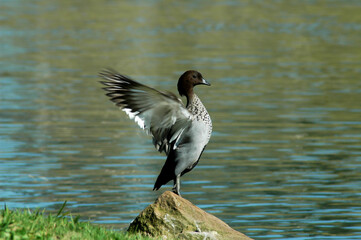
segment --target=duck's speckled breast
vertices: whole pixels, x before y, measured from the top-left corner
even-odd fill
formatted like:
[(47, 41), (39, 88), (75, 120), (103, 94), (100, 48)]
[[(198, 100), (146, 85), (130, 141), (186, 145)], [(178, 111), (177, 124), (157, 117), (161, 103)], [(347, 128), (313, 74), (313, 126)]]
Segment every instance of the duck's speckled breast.
[(197, 95), (194, 94), (191, 102), (187, 107), (187, 108), (194, 116), (196, 121), (200, 121), (204, 123), (207, 127), (208, 131), (208, 141), (210, 137), (212, 132), (212, 122), (210, 116), (207, 111), (205, 107)]

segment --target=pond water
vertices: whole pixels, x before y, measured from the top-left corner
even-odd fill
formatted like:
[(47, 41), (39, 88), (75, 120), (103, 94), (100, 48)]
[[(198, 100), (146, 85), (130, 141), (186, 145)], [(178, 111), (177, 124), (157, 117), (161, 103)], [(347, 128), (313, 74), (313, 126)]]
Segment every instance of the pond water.
[(0, 5), (0, 202), (11, 208), (43, 208), (56, 211), (66, 199), (67, 209), (83, 219), (118, 229), (126, 228), (132, 219), (165, 190), (170, 190), (171, 184), (153, 193), (152, 187), (165, 159), (151, 144), (151, 138), (145, 134), (107, 99), (98, 81), (97, 72), (106, 67), (111, 67), (147, 85), (176, 93), (176, 83), (180, 74), (189, 69), (198, 69), (213, 86), (195, 88), (212, 117), (214, 132), (198, 166), (191, 172), (182, 177), (182, 193), (184, 197), (203, 209), (217, 216), (234, 228), (255, 239), (361, 239), (361, 3), (357, 0), (295, 0), (219, 1), (212, 3), (205, 1), (96, 1), (35, 1), (5, 0)]

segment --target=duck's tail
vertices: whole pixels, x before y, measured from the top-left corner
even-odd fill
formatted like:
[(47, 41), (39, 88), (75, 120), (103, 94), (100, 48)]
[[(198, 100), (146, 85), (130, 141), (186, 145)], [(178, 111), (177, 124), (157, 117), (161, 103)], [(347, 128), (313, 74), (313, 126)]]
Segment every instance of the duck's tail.
[(154, 185), (153, 191), (161, 188), (161, 186), (166, 184), (170, 181), (175, 179), (176, 178), (175, 171), (174, 151), (171, 151), (167, 158), (167, 159)]

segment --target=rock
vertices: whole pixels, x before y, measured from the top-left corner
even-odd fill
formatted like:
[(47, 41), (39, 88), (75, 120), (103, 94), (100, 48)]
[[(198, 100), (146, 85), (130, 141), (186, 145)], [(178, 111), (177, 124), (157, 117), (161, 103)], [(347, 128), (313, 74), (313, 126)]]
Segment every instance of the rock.
[(153, 204), (151, 204), (142, 211), (129, 226), (128, 232), (133, 233), (140, 233), (144, 235), (164, 239), (201, 239), (218, 240), (228, 239), (247, 240), (252, 239), (233, 229), (216, 217), (204, 211), (185, 199), (169, 191), (165, 191)]

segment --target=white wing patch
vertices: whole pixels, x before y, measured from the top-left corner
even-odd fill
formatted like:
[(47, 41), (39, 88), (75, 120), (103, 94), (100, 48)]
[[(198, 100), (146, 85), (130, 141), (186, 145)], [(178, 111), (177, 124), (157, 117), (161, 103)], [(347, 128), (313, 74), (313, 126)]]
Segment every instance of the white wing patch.
[(144, 130), (145, 128), (144, 120), (142, 119), (138, 116), (136, 116), (140, 113), (138, 112), (132, 112), (132, 110), (128, 108), (125, 108), (121, 110), (123, 111), (127, 114), (130, 119), (134, 119), (134, 121), (138, 124), (140, 128)]

